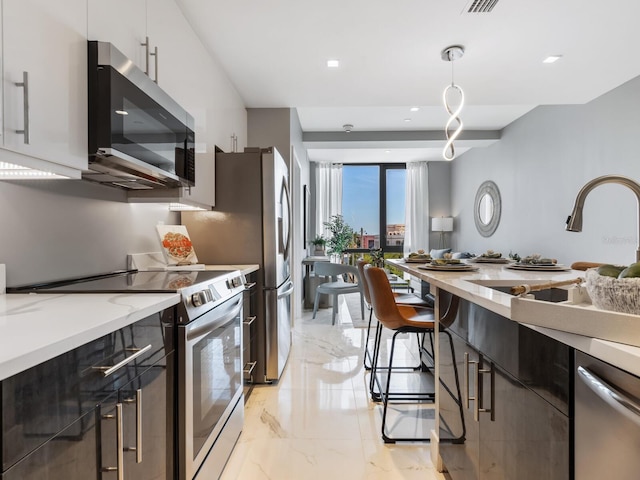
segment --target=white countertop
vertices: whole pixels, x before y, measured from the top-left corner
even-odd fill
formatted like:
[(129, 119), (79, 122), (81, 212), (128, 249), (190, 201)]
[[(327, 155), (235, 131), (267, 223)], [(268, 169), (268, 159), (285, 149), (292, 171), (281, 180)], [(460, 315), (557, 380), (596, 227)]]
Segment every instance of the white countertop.
[[(479, 281), (487, 285), (491, 284), (500, 285), (509, 284), (513, 285), (542, 283), (565, 280), (584, 276), (584, 272), (575, 270), (547, 272), (516, 270), (508, 269), (499, 264), (473, 264), (479, 267), (479, 271), (451, 272), (423, 270), (418, 268), (419, 264), (406, 263), (402, 260), (387, 260), (387, 262), (416, 277), (428, 282), (433, 286), (440, 288), (479, 305), (507, 318), (511, 318), (511, 301), (513, 296), (473, 282)], [(636, 375), (640, 377), (640, 348), (624, 344), (527, 324), (526, 326), (577, 349)]]
[(0, 380), (4, 379), (121, 328), (178, 303), (180, 295), (176, 293), (154, 294), (31, 294), (0, 294)]
[[(179, 293), (87, 294), (31, 294), (0, 294), (0, 380), (6, 378), (135, 322), (161, 310), (177, 304), (180, 299)], [(260, 269), (258, 264), (240, 265), (207, 265), (204, 270), (238, 270), (243, 274), (249, 274)]]
[(258, 264), (246, 264), (232, 265), (228, 264), (226, 265), (206, 265), (205, 270), (223, 271), (228, 270), (238, 270), (244, 275), (251, 273), (260, 269)]

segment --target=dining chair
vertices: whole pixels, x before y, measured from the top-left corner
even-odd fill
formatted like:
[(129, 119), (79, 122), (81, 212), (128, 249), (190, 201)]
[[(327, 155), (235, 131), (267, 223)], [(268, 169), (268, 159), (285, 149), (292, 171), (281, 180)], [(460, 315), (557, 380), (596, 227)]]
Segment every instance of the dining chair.
[[(393, 331), (387, 366), (383, 367), (379, 366), (381, 350), (380, 340), (382, 329), (377, 332), (371, 371), (372, 381), (378, 384), (380, 398), (383, 403), (383, 412), (381, 434), (385, 443), (394, 443), (398, 441), (429, 441), (429, 437), (392, 437), (387, 431), (387, 417), (388, 405), (390, 401), (435, 402), (435, 385), (433, 392), (418, 391), (392, 392), (390, 389), (396, 341), (398, 336), (403, 333), (433, 334), (435, 327), (435, 323), (433, 310), (413, 306), (397, 304), (390, 284), (385, 271), (379, 268), (370, 266), (364, 269), (364, 276), (368, 285), (374, 314), (382, 326)], [(451, 300), (449, 307), (441, 319), (442, 325), (439, 333), (445, 333), (449, 339), (451, 351), (454, 359), (455, 355), (452, 338), (445, 328), (456, 318), (458, 297)], [(455, 379), (457, 390), (456, 394), (463, 425), (462, 404), (457, 367), (454, 362)], [(387, 376), (383, 392), (379, 375), (380, 371)]]
[[(330, 295), (333, 297), (332, 318), (332, 325), (335, 325), (335, 321), (338, 310), (338, 296), (351, 293), (360, 293), (361, 314), (361, 318), (364, 319), (364, 305), (362, 283), (358, 269), (354, 266), (327, 262), (317, 262), (313, 265), (316, 276), (327, 277), (331, 280), (318, 285), (316, 289), (312, 319), (316, 318), (320, 296), (322, 294)], [(345, 280), (345, 277), (351, 277), (355, 280), (354, 282)]]
[[(371, 305), (371, 298), (368, 284), (364, 272), (364, 268), (369, 268), (370, 264), (365, 259), (358, 259), (356, 265), (360, 273), (360, 277), (362, 282), (362, 287), (365, 305), (369, 311), (369, 315), (368, 322), (366, 339), (364, 343), (364, 354), (363, 363), (366, 370), (371, 370), (372, 353), (369, 348), (371, 328), (373, 313), (373, 309)], [(413, 293), (399, 293), (394, 291), (393, 294), (396, 303), (400, 304), (417, 306), (427, 308), (432, 307), (429, 303)], [(421, 343), (419, 339), (419, 347)]]

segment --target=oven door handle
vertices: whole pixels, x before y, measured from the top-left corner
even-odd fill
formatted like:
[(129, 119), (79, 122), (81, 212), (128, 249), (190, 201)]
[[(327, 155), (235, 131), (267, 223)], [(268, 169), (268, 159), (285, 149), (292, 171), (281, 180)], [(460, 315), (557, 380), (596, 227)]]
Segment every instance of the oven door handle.
[(628, 419), (640, 426), (640, 405), (615, 387), (608, 383), (586, 368), (579, 366), (577, 369), (579, 377), (596, 395), (615, 410), (623, 415)]
[[(233, 305), (227, 305), (227, 311), (208, 320), (204, 318), (195, 321), (191, 324), (187, 325), (186, 338), (187, 342), (191, 343), (196, 342), (200, 339), (216, 329), (226, 326), (234, 320), (242, 310), (242, 295), (239, 295), (238, 298)], [(222, 304), (219, 308), (227, 304)], [(203, 317), (207, 317), (206, 313)]]

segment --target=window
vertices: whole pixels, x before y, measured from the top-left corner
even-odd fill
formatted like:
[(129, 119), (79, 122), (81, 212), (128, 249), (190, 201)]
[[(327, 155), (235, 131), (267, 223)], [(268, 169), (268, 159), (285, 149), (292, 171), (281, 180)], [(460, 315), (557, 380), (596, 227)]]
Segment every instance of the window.
[(343, 165), (343, 189), (342, 210), (344, 219), (354, 230), (358, 244), (357, 249), (366, 251), (373, 249), (381, 248), (386, 252), (401, 252), (404, 243), (405, 211), (405, 186), (406, 170), (404, 164), (389, 164), (369, 165)]

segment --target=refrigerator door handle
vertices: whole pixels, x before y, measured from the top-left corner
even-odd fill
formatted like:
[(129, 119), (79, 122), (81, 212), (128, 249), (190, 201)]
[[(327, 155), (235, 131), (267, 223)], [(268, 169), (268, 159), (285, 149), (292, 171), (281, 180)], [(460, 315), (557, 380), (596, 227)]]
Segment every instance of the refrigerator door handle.
[(282, 184), (281, 197), (283, 204), (286, 202), (286, 208), (283, 208), (283, 216), (287, 215), (286, 225), (284, 221), (279, 222), (280, 230), (280, 236), (281, 246), (283, 247), (282, 252), (285, 260), (289, 260), (289, 255), (291, 240), (291, 210), (290, 195), (286, 177), (285, 177)]
[(289, 287), (283, 292), (278, 294), (277, 299), (279, 300), (286, 297), (291, 295), (293, 293), (294, 289), (294, 285), (291, 283), (289, 283)]

